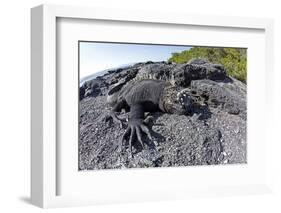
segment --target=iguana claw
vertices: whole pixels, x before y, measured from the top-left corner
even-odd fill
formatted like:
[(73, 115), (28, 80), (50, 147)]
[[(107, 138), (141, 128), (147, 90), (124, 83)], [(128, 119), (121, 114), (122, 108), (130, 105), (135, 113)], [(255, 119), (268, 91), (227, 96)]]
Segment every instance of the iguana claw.
[(123, 143), (123, 142), (127, 136), (131, 136), (129, 138), (129, 148), (130, 156), (132, 156), (132, 147), (133, 143), (136, 139), (137, 137), (137, 141), (141, 144), (142, 148), (144, 148), (144, 143), (142, 138), (142, 134), (145, 133), (151, 141), (152, 139), (152, 137), (150, 132), (147, 126), (144, 124), (142, 119), (134, 119), (130, 121), (129, 120), (128, 126), (123, 135), (121, 138), (120, 146), (122, 147)]
[(106, 122), (110, 120), (114, 120), (112, 121), (120, 125), (120, 128), (123, 128), (123, 122), (127, 121), (126, 120), (126, 119), (119, 118), (115, 113), (111, 111), (107, 116), (106, 114), (105, 120)]

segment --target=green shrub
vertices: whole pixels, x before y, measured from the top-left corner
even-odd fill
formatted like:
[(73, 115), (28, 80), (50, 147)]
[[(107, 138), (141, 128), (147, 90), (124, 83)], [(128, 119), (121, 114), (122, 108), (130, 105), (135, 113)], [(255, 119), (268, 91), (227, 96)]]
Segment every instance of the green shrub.
[(206, 60), (212, 63), (222, 64), (225, 68), (228, 75), (240, 80), (246, 83), (247, 77), (247, 50), (243, 48), (218, 48), (198, 47), (194, 47), (190, 49), (183, 51), (179, 53), (172, 53), (172, 56), (167, 60), (170, 62), (181, 63), (185, 63), (192, 59), (197, 58), (201, 58)]

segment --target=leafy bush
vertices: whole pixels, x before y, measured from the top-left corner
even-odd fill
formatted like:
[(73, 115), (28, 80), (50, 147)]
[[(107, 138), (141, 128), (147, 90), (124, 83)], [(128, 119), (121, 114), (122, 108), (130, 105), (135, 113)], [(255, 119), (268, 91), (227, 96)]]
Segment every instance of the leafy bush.
[(198, 47), (194, 47), (190, 49), (183, 51), (179, 53), (172, 53), (172, 56), (167, 60), (170, 62), (181, 63), (185, 63), (192, 59), (197, 58), (204, 59), (212, 63), (222, 64), (225, 68), (228, 75), (240, 80), (246, 83), (247, 77), (247, 50), (243, 48), (218, 48)]

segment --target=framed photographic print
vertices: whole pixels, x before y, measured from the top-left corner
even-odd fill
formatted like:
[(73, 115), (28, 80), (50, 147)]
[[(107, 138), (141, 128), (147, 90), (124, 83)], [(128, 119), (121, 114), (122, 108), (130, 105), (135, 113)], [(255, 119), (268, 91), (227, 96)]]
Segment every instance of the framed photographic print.
[(152, 13), (143, 11), (117, 11), (89, 8), (44, 5), (31, 9), (32, 73), (32, 96), (31, 199), (34, 204), (43, 207), (85, 205), (102, 203), (133, 202), (207, 196), (237, 195), (270, 192), (270, 166), (270, 111), (272, 100), (270, 96), (273, 48), (272, 33), (273, 27), (272, 20), (266, 19), (207, 16), (198, 16), (183, 14)]

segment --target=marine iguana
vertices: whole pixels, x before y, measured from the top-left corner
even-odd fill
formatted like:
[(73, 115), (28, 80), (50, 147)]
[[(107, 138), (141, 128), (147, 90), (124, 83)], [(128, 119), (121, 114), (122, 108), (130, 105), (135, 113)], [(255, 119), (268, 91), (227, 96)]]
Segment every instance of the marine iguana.
[(133, 82), (121, 88), (120, 92), (114, 95), (117, 95), (115, 103), (110, 102), (113, 107), (110, 114), (108, 118), (110, 117), (117, 122), (122, 126), (122, 120), (118, 118), (115, 112), (119, 112), (123, 109), (130, 112), (129, 116), (128, 125), (121, 139), (120, 146), (122, 146), (124, 141), (127, 136), (129, 136), (129, 146), (130, 152), (132, 155), (132, 144), (136, 138), (143, 148), (144, 146), (142, 135), (144, 132), (151, 141), (152, 139), (150, 131), (145, 123), (145, 112), (152, 112), (159, 111), (167, 113), (176, 114), (188, 114), (192, 111), (193, 100), (189, 93), (188, 94), (188, 89), (173, 85), (169, 82), (150, 79)]

